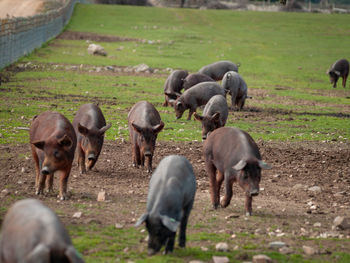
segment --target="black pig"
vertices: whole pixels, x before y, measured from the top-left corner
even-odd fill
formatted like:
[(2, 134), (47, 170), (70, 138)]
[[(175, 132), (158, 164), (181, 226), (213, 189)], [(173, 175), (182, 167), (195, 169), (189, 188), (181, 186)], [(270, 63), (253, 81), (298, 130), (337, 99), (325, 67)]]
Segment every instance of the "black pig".
[(190, 88), (199, 83), (204, 82), (210, 81), (215, 82), (212, 78), (204, 74), (196, 73), (191, 73), (193, 74), (189, 74), (183, 81), (183, 86), (184, 90), (186, 90)]
[(219, 61), (205, 66), (201, 68), (198, 72), (202, 74), (204, 74), (210, 77), (216, 81), (221, 80), (223, 80), (222, 79), (226, 72), (231, 71), (239, 72), (238, 71), (239, 64), (237, 65), (234, 63), (230, 61)]
[(347, 79), (349, 72), (349, 64), (348, 60), (344, 59), (339, 59), (341, 60), (336, 61), (327, 72), (327, 74), (329, 74), (331, 84), (333, 84), (333, 88), (337, 88), (336, 87), (337, 82), (340, 76), (343, 79), (342, 84), (343, 88), (345, 88)]
[(152, 255), (156, 253), (165, 245), (165, 253), (172, 252), (174, 247), (177, 228), (180, 224), (179, 241), (179, 247), (185, 247), (186, 241), (186, 232), (187, 222), (193, 205), (196, 189), (196, 181), (192, 166), (186, 158), (182, 156), (171, 155), (164, 158), (159, 164), (152, 176), (150, 181), (147, 204), (147, 212), (141, 216), (135, 226), (138, 226), (146, 221), (146, 227), (149, 233), (148, 248), (148, 254)]
[(183, 82), (186, 77), (188, 74), (188, 72), (184, 70), (174, 70), (168, 77), (164, 85), (165, 103), (164, 101), (163, 106), (169, 106), (167, 105), (173, 106), (173, 104), (177, 98), (181, 95), (181, 91), (183, 87)]

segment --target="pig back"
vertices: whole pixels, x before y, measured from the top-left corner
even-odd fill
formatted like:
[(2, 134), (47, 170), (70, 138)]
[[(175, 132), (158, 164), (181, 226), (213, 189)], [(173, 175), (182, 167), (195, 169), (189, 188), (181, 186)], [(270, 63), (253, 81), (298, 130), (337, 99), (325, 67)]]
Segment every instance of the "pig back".
[(175, 92), (180, 93), (181, 90), (183, 85), (183, 80), (187, 77), (188, 73), (187, 71), (183, 70), (175, 70), (169, 75), (164, 85), (164, 92), (167, 93), (171, 93)]
[(203, 82), (197, 84), (183, 93), (183, 97), (185, 104), (191, 105), (192, 104), (197, 104), (197, 106), (203, 105), (207, 103), (213, 96), (217, 95), (221, 95), (225, 97), (225, 92), (223, 88), (218, 83), (214, 82)]
[(233, 71), (238, 72), (238, 69), (237, 65), (230, 61), (220, 61), (213, 63), (203, 67), (198, 71), (199, 73), (207, 75), (211, 77), (212, 79), (217, 80), (221, 80), (225, 74), (225, 73), (229, 71)]
[(345, 59), (341, 59), (337, 61), (332, 65), (331, 70), (339, 71), (341, 74), (342, 75), (347, 75), (349, 72), (349, 62)]
[(183, 83), (183, 87), (185, 91), (186, 90), (190, 88), (199, 83), (204, 82), (210, 81), (214, 82), (216, 80), (214, 80), (210, 77), (207, 75), (199, 73), (191, 73), (193, 74), (189, 74), (185, 79)]
[(73, 122), (73, 126), (74, 128), (77, 132), (77, 134), (79, 134), (78, 129), (78, 123), (79, 123), (83, 126), (89, 129), (94, 128), (100, 129), (101, 128), (107, 125), (103, 114), (101, 110), (97, 105), (93, 104), (83, 104), (77, 112), (74, 118)]
[(160, 124), (161, 119), (159, 113), (155, 107), (150, 103), (146, 101), (140, 101), (135, 104), (129, 112), (128, 116), (129, 126), (129, 128), (132, 122), (133, 122), (139, 126), (142, 127), (151, 127)]
[(221, 113), (220, 114), (220, 119), (223, 125), (224, 123), (225, 125), (228, 115), (228, 107), (227, 102), (225, 97), (221, 95), (216, 95), (212, 97), (205, 106), (204, 110), (203, 111), (203, 116), (212, 116), (217, 112)]
[(2, 227), (2, 232), (0, 244), (0, 254), (9, 261), (4, 262), (21, 262), (37, 245), (42, 244), (47, 246), (63, 256), (65, 251), (68, 246), (73, 245), (67, 231), (55, 213), (39, 201), (34, 199), (26, 199), (17, 202), (10, 208), (5, 217)]
[(237, 128), (231, 127), (222, 127), (217, 129), (210, 134), (204, 144), (203, 148), (204, 158), (207, 160), (211, 160), (217, 168), (218, 170), (223, 172), (227, 169), (237, 164), (240, 160), (245, 159), (255, 158), (261, 161), (261, 156), (258, 147), (250, 135), (244, 131)]
[[(149, 212), (160, 212), (169, 215), (168, 212), (174, 210), (181, 210), (186, 205), (193, 202), (196, 189), (196, 181), (192, 166), (186, 158), (182, 156), (172, 155), (164, 158), (158, 165), (151, 178), (148, 195), (147, 210)], [(176, 220), (180, 220), (179, 215), (174, 215)]]

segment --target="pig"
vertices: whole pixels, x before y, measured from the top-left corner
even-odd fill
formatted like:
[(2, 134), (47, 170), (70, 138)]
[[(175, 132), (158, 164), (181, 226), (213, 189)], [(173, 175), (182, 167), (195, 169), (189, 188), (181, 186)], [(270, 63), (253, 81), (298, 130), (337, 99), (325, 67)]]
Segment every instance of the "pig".
[(239, 63), (238, 65), (230, 61), (219, 61), (205, 66), (201, 68), (198, 72), (199, 73), (204, 74), (210, 77), (216, 81), (222, 80), (223, 77), (225, 73), (229, 71), (233, 71), (238, 72)]
[(183, 86), (184, 90), (186, 90), (190, 88), (199, 83), (209, 81), (216, 82), (212, 78), (204, 74), (197, 73), (194, 73), (190, 74), (185, 78), (183, 82)]
[(337, 82), (340, 76), (343, 79), (342, 84), (343, 88), (345, 88), (347, 79), (349, 72), (349, 64), (348, 60), (344, 59), (339, 59), (341, 60), (336, 61), (327, 72), (327, 74), (329, 74), (330, 79), (330, 83), (333, 84), (333, 88), (336, 88)]
[(81, 256), (73, 246), (68, 233), (57, 215), (50, 209), (38, 200), (32, 199), (24, 199), (15, 203), (9, 210), (5, 216), (2, 226), (0, 245), (0, 262), (5, 263), (15, 263), (19, 262), (34, 263), (62, 262), (79, 263), (83, 263), (84, 261)]
[(226, 92), (230, 94), (231, 96), (231, 106), (233, 110), (235, 106), (236, 106), (238, 110), (242, 110), (243, 107), (245, 103), (246, 98), (252, 98), (247, 95), (247, 87), (246, 83), (242, 77), (241, 76), (241, 75), (234, 71), (228, 71), (224, 76), (222, 82), (222, 86)]
[(144, 221), (149, 234), (148, 245), (148, 254), (152, 255), (156, 253), (165, 245), (165, 254), (173, 251), (177, 229), (180, 225), (179, 238), (179, 247), (185, 247), (186, 243), (186, 229), (188, 220), (194, 201), (196, 189), (196, 181), (193, 169), (190, 163), (184, 156), (172, 155), (164, 158), (159, 164), (151, 178), (149, 187), (146, 212), (140, 217), (135, 226), (140, 226)]
[(132, 145), (133, 166), (136, 167), (140, 165), (144, 166), (145, 159), (147, 156), (147, 169), (148, 173), (152, 173), (152, 160), (155, 148), (155, 145), (158, 133), (163, 129), (164, 125), (156, 108), (150, 103), (146, 101), (140, 101), (135, 104), (131, 109), (128, 114), (128, 124), (130, 137), (130, 141)]
[(76, 134), (72, 125), (66, 117), (59, 113), (47, 111), (42, 113), (34, 118), (29, 131), (30, 135), (30, 142), (32, 154), (35, 163), (36, 175), (36, 194), (38, 195), (43, 193), (45, 182), (45, 180), (48, 192), (52, 192), (53, 188), (53, 178), (54, 174), (60, 175), (60, 183), (59, 196), (61, 200), (67, 199), (67, 187), (68, 179), (71, 169), (77, 142)]
[(177, 98), (181, 95), (181, 91), (183, 87), (183, 82), (186, 77), (188, 74), (188, 72), (184, 70), (174, 70), (168, 77), (164, 85), (165, 103), (164, 101), (163, 106), (169, 106), (167, 105), (173, 106), (173, 104)]
[(219, 95), (226, 96), (224, 89), (218, 83), (214, 82), (202, 82), (197, 84), (191, 88), (187, 90), (175, 101), (174, 106), (175, 113), (177, 119), (181, 118), (185, 110), (189, 108), (189, 112), (187, 120), (190, 120), (193, 113), (196, 112), (197, 107), (204, 105), (210, 100), (212, 96)]
[[(246, 215), (252, 215), (252, 197), (259, 195), (259, 185), (261, 178), (261, 169), (269, 169), (272, 167), (261, 160), (261, 156), (257, 145), (249, 134), (237, 128), (229, 127), (222, 127), (212, 132), (204, 143), (203, 148), (203, 155), (209, 180), (211, 199), (214, 209), (218, 208), (220, 197), (220, 189), (223, 181), (225, 181), (225, 194), (221, 202), (221, 207), (227, 207), (232, 197), (232, 185), (236, 180), (245, 193), (246, 198), (245, 205)], [(219, 173), (216, 175), (216, 170)]]
[(92, 169), (97, 161), (101, 151), (104, 140), (104, 135), (107, 130), (111, 127), (111, 124), (106, 125), (106, 122), (102, 112), (98, 105), (92, 104), (83, 104), (80, 108), (76, 114), (73, 121), (73, 126), (75, 130), (77, 137), (78, 164), (81, 175), (86, 173), (86, 165), (89, 171)]
[(228, 108), (227, 104), (226, 99), (224, 96), (220, 95), (214, 95), (208, 102), (205, 106), (204, 110), (203, 111), (203, 116), (198, 115), (200, 114), (194, 113), (194, 118), (202, 123), (202, 140), (206, 140), (207, 136), (213, 131), (218, 128), (225, 126), (227, 120), (228, 114)]

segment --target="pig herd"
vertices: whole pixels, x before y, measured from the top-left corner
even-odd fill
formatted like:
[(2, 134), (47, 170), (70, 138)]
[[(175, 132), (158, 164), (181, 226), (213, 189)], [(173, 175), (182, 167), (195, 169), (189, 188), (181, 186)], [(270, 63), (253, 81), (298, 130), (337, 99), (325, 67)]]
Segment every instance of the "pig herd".
[[(247, 216), (252, 214), (252, 198), (259, 194), (259, 183), (261, 179), (261, 170), (272, 168), (262, 159), (257, 145), (249, 134), (237, 128), (225, 127), (228, 116), (227, 94), (231, 94), (231, 107), (241, 111), (247, 98), (247, 84), (238, 72), (238, 65), (230, 61), (220, 61), (203, 67), (196, 73), (189, 74), (186, 70), (176, 70), (171, 73), (164, 84), (165, 106), (173, 106), (177, 120), (181, 118), (185, 110), (189, 109), (188, 121), (194, 113), (194, 118), (202, 123), (203, 155), (209, 180), (211, 200), (214, 209), (228, 206), (232, 197), (232, 183), (237, 182), (246, 194), (245, 208)], [(111, 126), (106, 121), (100, 108), (94, 104), (84, 104), (77, 112), (72, 123), (62, 114), (55, 112), (46, 112), (34, 117), (29, 131), (31, 149), (36, 171), (35, 190), (36, 195), (44, 193), (45, 185), (48, 192), (52, 192), (54, 174), (60, 178), (59, 189), (59, 198), (63, 200), (67, 199), (67, 183), (76, 151), (79, 170), (82, 175), (92, 169), (97, 161), (102, 148), (105, 133)], [(146, 211), (137, 221), (136, 226), (145, 223), (149, 235), (148, 242), (148, 254), (152, 255), (165, 246), (165, 253), (171, 252), (174, 247), (176, 232), (179, 227), (179, 247), (185, 247), (187, 222), (193, 205), (196, 189), (196, 181), (192, 166), (184, 156), (170, 155), (161, 160), (151, 177), (148, 194)], [(69, 262), (73, 263), (84, 262), (80, 254), (76, 251), (66, 230), (55, 213), (39, 201), (34, 199), (26, 199), (16, 203), (10, 208), (3, 221), (0, 243), (0, 263), (21, 262)], [(129, 111), (128, 122), (130, 141), (132, 149), (132, 163), (134, 167), (147, 165), (147, 172), (152, 173), (152, 160), (158, 133), (162, 131), (165, 125), (155, 107), (147, 101), (139, 101)], [(336, 61), (327, 73), (335, 87), (339, 77), (343, 77), (344, 88), (349, 71), (349, 62), (344, 59)], [(223, 182), (225, 186), (225, 193), (220, 202), (220, 189)], [(205, 104), (202, 116), (196, 113), (196, 109)], [(22, 235), (30, 229), (31, 235)], [(222, 80), (221, 85), (216, 82)]]

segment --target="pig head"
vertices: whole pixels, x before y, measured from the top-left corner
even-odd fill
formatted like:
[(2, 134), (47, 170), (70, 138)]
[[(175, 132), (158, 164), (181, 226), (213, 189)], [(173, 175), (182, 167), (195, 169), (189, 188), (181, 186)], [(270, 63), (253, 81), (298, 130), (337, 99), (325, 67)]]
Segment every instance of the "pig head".
[(224, 126), (221, 121), (219, 112), (218, 112), (211, 116), (200, 116), (199, 114), (195, 113), (194, 112), (194, 116), (196, 120), (201, 122), (202, 124), (202, 139), (205, 140), (206, 140), (207, 136), (213, 131), (218, 128)]

